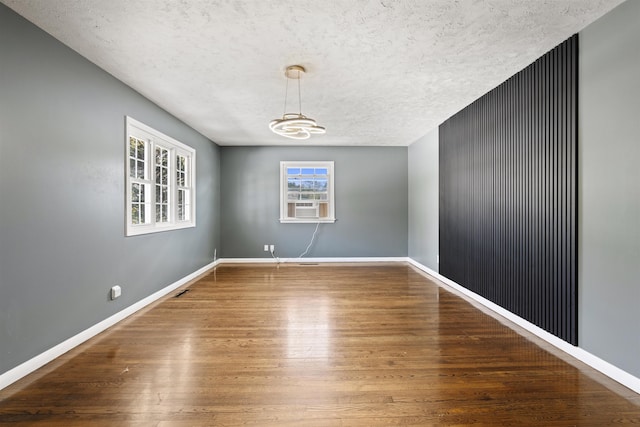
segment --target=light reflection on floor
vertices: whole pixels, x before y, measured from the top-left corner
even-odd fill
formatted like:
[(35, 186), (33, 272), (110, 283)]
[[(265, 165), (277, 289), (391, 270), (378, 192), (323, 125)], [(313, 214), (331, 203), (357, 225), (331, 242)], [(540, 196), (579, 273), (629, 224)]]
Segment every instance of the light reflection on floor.
[(328, 358), (330, 354), (330, 341), (331, 337), (330, 324), (330, 306), (328, 298), (324, 297), (316, 297), (302, 296), (302, 297), (290, 300), (287, 305), (287, 357), (292, 358)]

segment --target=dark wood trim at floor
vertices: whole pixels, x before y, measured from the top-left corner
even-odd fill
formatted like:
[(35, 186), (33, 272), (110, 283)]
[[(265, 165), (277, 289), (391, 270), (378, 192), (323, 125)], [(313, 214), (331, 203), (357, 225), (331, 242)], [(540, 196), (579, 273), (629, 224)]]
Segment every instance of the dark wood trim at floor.
[(516, 326), (508, 327), (404, 263), (386, 264), (257, 265), (223, 264), (196, 281), (162, 299), (12, 385), (0, 391), (0, 424), (63, 426), (224, 426), (233, 425), (284, 426), (494, 425), (599, 426), (640, 422), (640, 396)]

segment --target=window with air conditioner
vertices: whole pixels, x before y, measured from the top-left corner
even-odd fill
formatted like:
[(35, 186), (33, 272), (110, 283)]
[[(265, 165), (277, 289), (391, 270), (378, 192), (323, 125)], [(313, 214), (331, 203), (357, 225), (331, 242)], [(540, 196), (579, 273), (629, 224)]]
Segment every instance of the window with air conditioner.
[(334, 183), (334, 161), (282, 161), (280, 165), (280, 223), (302, 223), (335, 222)]

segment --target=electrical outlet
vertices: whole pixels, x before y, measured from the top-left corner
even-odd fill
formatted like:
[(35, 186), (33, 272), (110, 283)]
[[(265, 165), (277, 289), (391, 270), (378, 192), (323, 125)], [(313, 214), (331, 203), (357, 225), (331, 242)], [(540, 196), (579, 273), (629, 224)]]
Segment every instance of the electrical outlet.
[(273, 245), (270, 245), (269, 249), (271, 253), (273, 253), (275, 249), (275, 245), (271, 244)]
[(269, 251), (269, 246), (268, 244), (264, 244), (264, 251), (267, 252)]
[(117, 285), (116, 285), (112, 287), (110, 293), (111, 300), (115, 300), (117, 298), (121, 296), (121, 287)]

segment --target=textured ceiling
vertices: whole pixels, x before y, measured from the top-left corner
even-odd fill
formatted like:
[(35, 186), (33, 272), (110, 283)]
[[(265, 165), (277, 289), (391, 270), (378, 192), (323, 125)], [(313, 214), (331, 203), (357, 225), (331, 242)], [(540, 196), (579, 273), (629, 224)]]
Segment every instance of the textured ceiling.
[[(409, 145), (464, 107), (523, 68), (550, 49), (615, 7), (623, 0), (217, 0), (0, 0), (0, 1), (220, 145)], [(301, 143), (270, 133), (267, 122), (282, 115), (285, 87), (284, 68), (293, 64), (301, 64), (309, 71), (302, 79), (302, 112), (328, 129), (326, 134)], [(297, 111), (295, 101), (288, 110)]]

